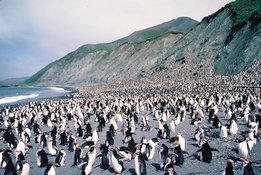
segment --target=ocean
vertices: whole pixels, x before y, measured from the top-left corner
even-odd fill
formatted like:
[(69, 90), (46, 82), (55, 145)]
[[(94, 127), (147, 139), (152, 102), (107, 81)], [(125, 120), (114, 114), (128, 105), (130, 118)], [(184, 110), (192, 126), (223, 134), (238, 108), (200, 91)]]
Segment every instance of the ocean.
[(37, 101), (45, 99), (49, 99), (59, 97), (65, 96), (71, 92), (63, 88), (53, 87), (0, 87), (0, 107), (4, 105), (12, 105), (30, 102), (33, 101)]

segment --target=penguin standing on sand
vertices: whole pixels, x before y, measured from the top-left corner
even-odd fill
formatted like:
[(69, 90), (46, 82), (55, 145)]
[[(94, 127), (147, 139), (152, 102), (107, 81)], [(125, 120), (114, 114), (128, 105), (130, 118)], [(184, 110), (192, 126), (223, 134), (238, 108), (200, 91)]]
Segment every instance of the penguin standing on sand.
[(11, 157), (8, 152), (10, 151), (8, 150), (4, 150), (6, 149), (2, 150), (0, 148), (0, 168), (5, 168), (7, 164), (8, 161), (11, 160)]
[(141, 151), (137, 150), (135, 154), (136, 154), (134, 159), (135, 167), (135, 171), (136, 175), (146, 175), (147, 173), (146, 168), (145, 155), (139, 152)]
[(83, 152), (80, 146), (80, 144), (76, 144), (75, 148), (76, 146), (75, 150), (74, 159), (74, 164), (72, 165), (78, 165), (81, 161), (81, 159)]
[(164, 169), (164, 175), (176, 175), (176, 173), (173, 165), (173, 161), (169, 156), (166, 160), (166, 166), (165, 164), (163, 171)]
[(37, 151), (36, 153), (37, 163), (38, 167), (46, 167), (48, 164), (48, 158), (46, 153), (42, 148), (41, 146)]
[(255, 175), (252, 165), (252, 162), (244, 162), (244, 164), (242, 168), (242, 170), (243, 172), (242, 171), (243, 175)]
[(55, 167), (54, 164), (50, 163), (51, 164), (48, 164), (45, 170), (44, 175), (56, 175)]
[(111, 149), (113, 150), (110, 150), (108, 154), (109, 156), (109, 163), (110, 165), (113, 169), (116, 175), (122, 174), (121, 173), (123, 170), (123, 162), (119, 160), (119, 155), (118, 155), (116, 150), (115, 149)]
[(146, 148), (146, 155), (148, 159), (148, 160), (152, 160), (154, 156), (156, 148), (156, 145), (157, 147), (159, 141), (158, 140), (157, 138), (154, 138), (149, 140), (147, 145)]
[(82, 175), (89, 175), (91, 173), (93, 165), (95, 161), (96, 155), (96, 150), (95, 146), (92, 146), (87, 153), (87, 156), (86, 154), (84, 165), (82, 167)]
[(64, 166), (66, 153), (64, 150), (65, 149), (61, 149), (57, 155), (55, 161), (56, 165), (60, 166)]
[(226, 141), (226, 140), (228, 136), (227, 127), (223, 125), (222, 125), (220, 130), (219, 137), (222, 139), (220, 140)]
[(29, 163), (25, 160), (22, 161), (22, 166), (21, 175), (30, 175), (30, 167)]
[[(238, 146), (238, 152), (240, 156), (240, 158), (243, 158), (244, 160), (248, 160), (247, 158), (256, 142), (255, 141), (253, 137), (249, 137), (249, 135), (245, 140), (245, 141), (239, 143)], [(252, 133), (248, 134), (251, 135), (251, 134)]]
[(169, 149), (165, 144), (161, 144), (160, 148), (159, 149), (160, 161), (161, 159), (160, 164), (160, 169), (163, 170), (164, 170), (164, 168), (166, 164), (166, 159), (168, 158), (169, 154), (168, 153)]
[(202, 152), (202, 160), (203, 162), (210, 163), (212, 160), (212, 151), (217, 151), (219, 150), (210, 147), (208, 143), (209, 142), (205, 142), (202, 146), (202, 148), (196, 151), (196, 153), (201, 152)]
[(233, 136), (237, 134), (238, 130), (238, 126), (235, 120), (231, 120), (231, 123), (229, 127), (229, 131), (230, 135), (232, 135)]
[(116, 148), (120, 156), (124, 158), (121, 159), (124, 161), (131, 161), (132, 157), (133, 157), (132, 152), (128, 147), (121, 146), (123, 147), (118, 147)]
[(109, 169), (110, 165), (109, 167), (108, 151), (109, 152), (108, 146), (104, 145), (106, 144), (101, 144), (100, 146), (100, 150), (101, 154), (96, 157), (101, 157), (101, 161), (100, 168), (104, 170), (105, 170)]
[(54, 142), (52, 137), (51, 136), (48, 140), (48, 151), (50, 155), (56, 155), (58, 153), (58, 149), (57, 148), (53, 143)]
[(6, 165), (4, 175), (17, 175), (15, 167), (11, 159), (10, 159), (6, 161), (7, 164)]
[(184, 157), (183, 153), (187, 153), (188, 154), (187, 152), (183, 151), (182, 150), (180, 145), (180, 141), (178, 137), (176, 137), (176, 139), (173, 144), (173, 141), (172, 143), (174, 146), (174, 153), (176, 154), (175, 157), (175, 165), (177, 165), (181, 167), (182, 167), (182, 166), (184, 162)]
[(233, 160), (230, 160), (230, 158), (227, 162), (227, 164), (225, 170), (222, 174), (223, 175), (234, 175), (235, 174), (233, 168)]
[(60, 145), (62, 145), (62, 146), (66, 144), (68, 139), (67, 135), (64, 129), (60, 134)]

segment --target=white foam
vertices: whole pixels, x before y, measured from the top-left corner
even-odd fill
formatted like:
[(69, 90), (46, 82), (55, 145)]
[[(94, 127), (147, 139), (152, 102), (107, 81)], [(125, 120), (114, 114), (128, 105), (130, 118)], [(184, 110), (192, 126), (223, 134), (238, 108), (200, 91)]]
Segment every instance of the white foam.
[(22, 100), (32, 98), (34, 98), (40, 95), (38, 94), (32, 94), (28, 95), (22, 95), (18, 96), (6, 97), (0, 99), (0, 104), (3, 104), (15, 102)]
[(70, 92), (64, 89), (65, 88), (53, 87), (46, 87), (49, 89), (59, 92)]

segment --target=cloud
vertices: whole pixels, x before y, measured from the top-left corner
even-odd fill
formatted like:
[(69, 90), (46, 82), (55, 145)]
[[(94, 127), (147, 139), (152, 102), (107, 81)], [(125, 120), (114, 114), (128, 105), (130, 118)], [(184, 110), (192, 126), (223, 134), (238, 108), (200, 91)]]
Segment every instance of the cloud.
[[(110, 42), (128, 35), (135, 31), (149, 27), (174, 19), (181, 16), (187, 16), (199, 21), (204, 17), (216, 11), (231, 0), (205, 0), (197, 1), (196, 5), (194, 0), (2, 0), (0, 3), (0, 65), (7, 64), (4, 60), (11, 60), (10, 63), (25, 66), (24, 61), (28, 64), (38, 62), (41, 66), (33, 65), (38, 68), (44, 66), (55, 59), (58, 59), (84, 44), (90, 44), (104, 42)], [(9, 71), (11, 76), (1, 76), (0, 79), (3, 78), (19, 76), (18, 72), (19, 66), (12, 66), (9, 64), (5, 67), (7, 75)], [(25, 74), (29, 76), (36, 72), (34, 68), (30, 71), (25, 71)]]

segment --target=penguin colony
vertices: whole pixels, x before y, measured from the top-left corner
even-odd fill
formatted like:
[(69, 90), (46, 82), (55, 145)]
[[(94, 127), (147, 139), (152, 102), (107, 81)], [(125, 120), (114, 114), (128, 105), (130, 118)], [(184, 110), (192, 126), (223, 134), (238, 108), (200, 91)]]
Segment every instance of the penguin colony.
[(178, 174), (219, 174), (230, 175), (234, 174), (247, 175), (260, 174), (260, 153), (253, 151), (261, 149), (259, 138), (261, 114), (261, 97), (245, 91), (245, 93), (179, 94), (166, 93), (130, 94), (118, 95), (111, 93), (105, 93), (87, 98), (80, 97), (55, 101), (49, 100), (36, 103), (36, 102), (15, 106), (8, 106), (0, 109), (0, 174), (7, 175), (19, 174), (23, 175), (36, 174), (50, 175), (61, 174), (134, 174), (138, 175), (155, 174), (173, 175)]

